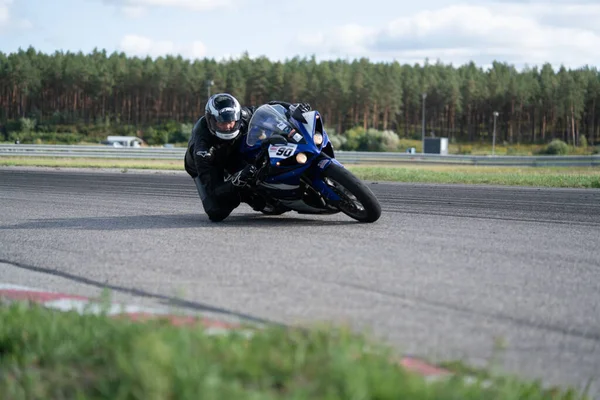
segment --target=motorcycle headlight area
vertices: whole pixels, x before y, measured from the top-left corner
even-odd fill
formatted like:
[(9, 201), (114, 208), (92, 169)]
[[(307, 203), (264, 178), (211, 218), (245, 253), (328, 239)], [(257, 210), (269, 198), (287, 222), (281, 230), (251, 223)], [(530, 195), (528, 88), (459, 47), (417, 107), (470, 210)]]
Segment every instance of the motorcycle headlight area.
[(320, 133), (315, 133), (313, 137), (313, 138), (315, 145), (320, 146), (323, 142), (323, 135)]
[(301, 152), (299, 153), (297, 153), (295, 157), (296, 161), (300, 164), (304, 164), (307, 162), (308, 158), (306, 154)]
[(308, 155), (302, 152), (295, 154), (295, 156), (291, 156), (285, 159), (276, 162), (276, 166), (292, 166), (300, 164), (305, 164), (308, 160)]

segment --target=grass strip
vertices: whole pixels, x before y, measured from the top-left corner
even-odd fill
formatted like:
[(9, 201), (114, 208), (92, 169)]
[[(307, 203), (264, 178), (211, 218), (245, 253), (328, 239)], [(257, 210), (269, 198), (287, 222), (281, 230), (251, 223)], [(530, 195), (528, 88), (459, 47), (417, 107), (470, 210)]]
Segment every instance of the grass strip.
[[(345, 166), (361, 179), (366, 180), (425, 183), (468, 184), (487, 184), (517, 186), (555, 187), (568, 188), (600, 188), (600, 167), (521, 167), (509, 166), (505, 167), (489, 166), (408, 164), (401, 166), (361, 165), (357, 166), (349, 164)], [(0, 166), (22, 166), (90, 168), (112, 168), (121, 169), (124, 173), (129, 169), (183, 170), (183, 160), (145, 160), (123, 159), (65, 158), (37, 158), (6, 156), (0, 158)]]
[(394, 353), (388, 348), (376, 345), (344, 329), (317, 328), (306, 330), (269, 327), (248, 337), (234, 332), (230, 335), (215, 336), (206, 334), (201, 326), (178, 328), (161, 321), (134, 322), (97, 315), (55, 311), (20, 302), (0, 306), (0, 399), (145, 399), (353, 399), (437, 399), (582, 399), (574, 390), (546, 390), (537, 382), (526, 382), (515, 378), (505, 379), (489, 385), (468, 384), (458, 377), (428, 383), (424, 378), (408, 372), (390, 359)]
[(348, 166), (349, 169), (361, 179), (366, 180), (389, 181), (420, 183), (466, 184), (485, 184), (515, 186), (553, 187), (560, 188), (600, 188), (600, 167), (515, 167), (431, 165), (425, 166), (417, 166), (387, 167), (375, 166)]

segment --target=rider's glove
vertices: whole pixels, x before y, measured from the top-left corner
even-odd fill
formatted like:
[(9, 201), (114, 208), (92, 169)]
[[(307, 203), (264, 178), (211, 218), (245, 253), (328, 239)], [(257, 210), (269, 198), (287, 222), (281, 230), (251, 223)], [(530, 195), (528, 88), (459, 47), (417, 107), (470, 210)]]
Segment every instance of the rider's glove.
[(309, 103), (300, 103), (299, 106), (302, 112), (307, 112), (311, 111), (311, 107)]
[(255, 111), (255, 107), (253, 106), (249, 107), (242, 107), (241, 110), (241, 116), (243, 121), (247, 124)]
[(231, 177), (231, 181), (234, 186), (239, 187), (243, 187), (249, 184), (253, 181), (255, 177), (257, 172), (257, 168), (253, 165), (247, 165), (245, 168), (235, 173)]
[(311, 107), (309, 103), (295, 103), (290, 106), (290, 110), (289, 110), (291, 114), (298, 108), (303, 113), (307, 112), (311, 110)]

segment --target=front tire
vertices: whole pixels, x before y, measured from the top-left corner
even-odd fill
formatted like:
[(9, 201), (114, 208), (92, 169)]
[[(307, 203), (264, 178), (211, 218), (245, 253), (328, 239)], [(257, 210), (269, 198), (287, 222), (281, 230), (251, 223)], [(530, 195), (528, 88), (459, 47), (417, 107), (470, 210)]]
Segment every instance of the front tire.
[(379, 202), (371, 190), (358, 178), (348, 170), (332, 162), (322, 173), (326, 184), (342, 198), (336, 205), (343, 213), (360, 222), (372, 223), (378, 220), (381, 215), (381, 207)]

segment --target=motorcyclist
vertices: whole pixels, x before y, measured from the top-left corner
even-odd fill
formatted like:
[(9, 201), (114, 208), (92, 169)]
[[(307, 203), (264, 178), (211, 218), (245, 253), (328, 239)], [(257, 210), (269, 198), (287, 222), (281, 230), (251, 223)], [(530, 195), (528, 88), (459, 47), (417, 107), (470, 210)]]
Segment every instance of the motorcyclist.
[[(218, 222), (227, 218), (233, 210), (239, 206), (241, 202), (247, 203), (257, 211), (262, 210), (267, 206), (263, 199), (254, 196), (245, 188), (247, 184), (252, 184), (257, 170), (253, 165), (246, 163), (239, 155), (237, 151), (240, 140), (246, 135), (249, 121), (256, 108), (255, 106), (243, 107), (235, 97), (227, 93), (218, 93), (209, 98), (205, 107), (205, 114), (199, 118), (193, 127), (184, 160), (184, 167), (188, 174), (193, 178), (205, 212), (211, 221)], [(270, 101), (271, 105), (279, 104), (291, 112), (299, 106), (302, 112), (311, 111), (309, 103), (291, 103), (280, 101)]]

